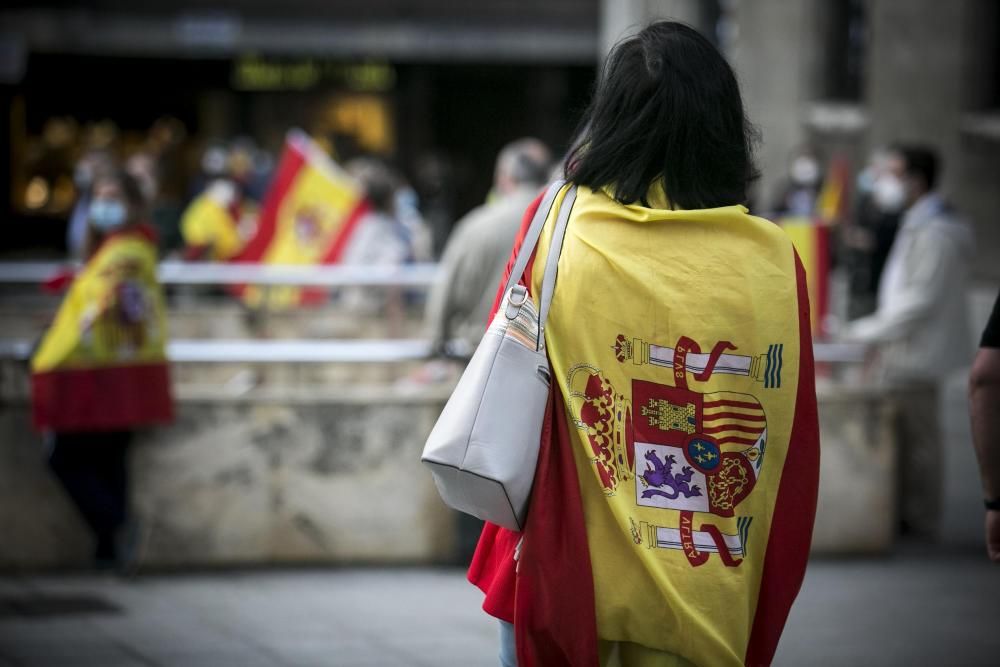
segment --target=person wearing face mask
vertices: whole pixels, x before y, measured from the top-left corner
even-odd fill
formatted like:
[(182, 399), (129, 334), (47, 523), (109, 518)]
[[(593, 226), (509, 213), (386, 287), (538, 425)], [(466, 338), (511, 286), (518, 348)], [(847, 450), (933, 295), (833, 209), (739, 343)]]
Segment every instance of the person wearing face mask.
[(934, 150), (921, 146), (900, 146), (890, 149), (884, 169), (874, 183), (873, 198), (882, 211), (901, 211), (901, 222), (879, 282), (875, 313), (850, 322), (841, 336), (846, 341), (871, 345), (868, 375), (890, 391), (901, 391), (899, 423), (901, 514), (903, 531), (931, 539), (937, 535), (940, 509), (942, 451), (939, 435), (936, 394), (949, 373), (968, 366), (973, 356), (966, 306), (968, 271), (975, 250), (971, 230), (937, 191), (938, 160)]
[(823, 177), (819, 159), (810, 147), (803, 147), (795, 156), (790, 163), (788, 181), (774, 205), (774, 214), (776, 218), (788, 218), (797, 217), (812, 218)]
[(849, 289), (850, 293), (849, 316), (855, 318), (870, 314), (874, 310), (879, 281), (899, 225), (904, 195), (899, 178), (889, 173), (890, 164), (898, 169), (898, 158), (885, 149), (879, 149), (872, 154), (868, 164), (858, 176), (856, 187), (858, 201), (853, 222), (845, 228), (843, 237), (845, 263), (850, 275)]
[(126, 565), (132, 551), (127, 527), (127, 451), (133, 429), (171, 421), (174, 412), (165, 353), (166, 335), (163, 293), (157, 281), (156, 240), (152, 229), (144, 221), (145, 201), (139, 185), (128, 173), (117, 171), (97, 176), (93, 183), (84, 248), (85, 264), (73, 280), (54, 320), (31, 359), (33, 425), (44, 434), (50, 448), (50, 467), (95, 535), (94, 560), (98, 566)]
[(78, 161), (74, 170), (74, 185), (78, 194), (76, 203), (71, 214), (67, 231), (66, 242), (69, 255), (73, 258), (81, 259), (88, 226), (88, 217), (91, 200), (91, 189), (96, 176), (110, 171), (114, 165), (111, 157), (105, 150), (89, 150)]

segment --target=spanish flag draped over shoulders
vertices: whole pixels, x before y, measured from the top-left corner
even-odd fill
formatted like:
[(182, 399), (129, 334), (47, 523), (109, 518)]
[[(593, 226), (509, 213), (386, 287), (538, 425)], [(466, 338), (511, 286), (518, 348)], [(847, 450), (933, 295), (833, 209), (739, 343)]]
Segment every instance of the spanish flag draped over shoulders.
[[(533, 495), (518, 563), (513, 554), (521, 535), (487, 524), (469, 572), (469, 579), (487, 593), (484, 610), (515, 625), (520, 665), (604, 665), (613, 651), (625, 665), (768, 665), (804, 574), (816, 505), (819, 449), (807, 286), (803, 270), (788, 237), (776, 226), (737, 207), (670, 211), (661, 193), (651, 192), (650, 207), (620, 205), (604, 192), (580, 187), (567, 230), (545, 338), (554, 379)], [(544, 266), (540, 261), (525, 272), (534, 295), (539, 292)], [(554, 217), (550, 216), (536, 252), (547, 254)]]
[(93, 431), (116, 430), (169, 422), (173, 416), (173, 404), (165, 349), (167, 337), (164, 297), (157, 279), (157, 261), (155, 235), (149, 226), (137, 226), (109, 236), (76, 277), (31, 361), (33, 417), (34, 426), (40, 430), (69, 431)]

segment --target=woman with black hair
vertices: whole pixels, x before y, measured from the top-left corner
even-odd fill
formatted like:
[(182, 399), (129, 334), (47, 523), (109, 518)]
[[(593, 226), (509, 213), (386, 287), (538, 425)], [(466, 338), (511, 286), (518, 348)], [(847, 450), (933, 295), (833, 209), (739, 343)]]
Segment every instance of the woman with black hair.
[[(557, 196), (535, 252), (544, 257), (553, 241), (555, 211), (571, 206), (544, 338), (554, 380), (525, 531), (517, 533), (486, 524), (468, 578), (486, 593), (485, 611), (501, 620), (501, 662), (505, 665), (768, 665), (804, 573), (815, 510), (819, 448), (807, 294), (803, 269), (787, 236), (769, 221), (750, 215), (743, 204), (756, 173), (752, 157), (754, 138), (731, 67), (707, 39), (683, 24), (663, 20), (618, 44), (609, 55), (579, 140), (565, 163), (566, 184)], [(534, 295), (539, 294), (544, 262), (537, 262), (520, 277)], [(527, 225), (540, 204), (537, 199), (524, 217)]]

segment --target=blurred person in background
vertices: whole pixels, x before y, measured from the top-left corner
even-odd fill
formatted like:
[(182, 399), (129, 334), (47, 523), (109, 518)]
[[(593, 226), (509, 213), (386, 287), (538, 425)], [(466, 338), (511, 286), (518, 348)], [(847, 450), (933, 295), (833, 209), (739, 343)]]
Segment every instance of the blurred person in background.
[(213, 181), (225, 178), (228, 159), (228, 150), (224, 142), (210, 141), (200, 153), (199, 170), (193, 175), (185, 193), (185, 199), (193, 200), (206, 190)]
[[(361, 218), (345, 249), (341, 259), (343, 264), (362, 266), (398, 266), (428, 259), (430, 244), (426, 227), (416, 211), (415, 204), (405, 193), (400, 197), (402, 181), (398, 174), (383, 161), (372, 157), (359, 157), (349, 161), (344, 165), (347, 172), (359, 182), (370, 208)], [(342, 302), (349, 308), (384, 312), (388, 319), (388, 328), (392, 336), (400, 333), (404, 316), (404, 293), (396, 288), (351, 288), (341, 291)], [(401, 198), (407, 210), (401, 212), (399, 206)]]
[(923, 388), (925, 400), (902, 399), (899, 425), (901, 518), (903, 532), (932, 540), (938, 535), (941, 506), (942, 452), (937, 393), (950, 373), (968, 366), (972, 356), (966, 301), (969, 267), (974, 255), (973, 232), (936, 190), (940, 160), (931, 148), (915, 145), (891, 147), (884, 169), (875, 186), (875, 197), (884, 211), (901, 210), (901, 222), (880, 279), (875, 313), (848, 323), (841, 337), (844, 341), (871, 345), (868, 367), (869, 376), (884, 387), (905, 389)]
[(393, 203), (397, 218), (408, 231), (411, 239), (412, 255), (412, 262), (430, 262), (433, 258), (433, 233), (430, 227), (425, 221), (420, 209), (420, 199), (414, 187), (397, 174), (398, 182), (393, 197)]
[(432, 257), (440, 257), (454, 221), (453, 211), (455, 194), (454, 185), (455, 178), (452, 163), (445, 155), (435, 152), (429, 152), (418, 158), (413, 168), (414, 186), (420, 202), (421, 214), (427, 225), (433, 242)]
[(176, 245), (179, 232), (177, 225), (176, 210), (169, 207), (165, 209), (161, 203), (160, 172), (160, 166), (156, 154), (144, 150), (136, 153), (129, 157), (125, 164), (125, 169), (137, 182), (145, 199), (150, 223), (155, 231), (161, 249), (167, 251)]
[(77, 199), (71, 214), (67, 231), (67, 249), (70, 256), (75, 259), (82, 259), (84, 252), (84, 247), (87, 235), (92, 186), (96, 177), (107, 173), (114, 169), (115, 163), (113, 156), (106, 149), (91, 149), (86, 151), (78, 161), (74, 169), (73, 179), (77, 194)]
[(416, 261), (420, 244), (417, 238), (422, 232), (423, 223), (414, 216), (414, 210), (408, 208), (402, 215), (398, 207), (401, 179), (391, 168), (380, 159), (370, 157), (354, 158), (345, 164), (345, 168), (359, 183), (371, 208), (361, 219), (345, 250), (342, 261), (346, 264), (371, 265), (399, 265)]
[(1000, 295), (998, 295), (987, 325), (982, 335), (979, 349), (975, 357), (970, 376), (969, 392), (973, 442), (979, 463), (986, 515), (985, 528), (987, 552), (992, 561), (1000, 564)]
[(812, 218), (816, 209), (816, 204), (823, 178), (823, 171), (819, 157), (812, 147), (804, 146), (797, 151), (789, 164), (789, 170), (785, 184), (781, 189), (773, 208), (774, 215), (779, 218), (790, 217)]
[(34, 426), (46, 434), (51, 447), (50, 466), (96, 537), (95, 563), (100, 566), (123, 566), (133, 556), (135, 533), (126, 529), (128, 514), (128, 448), (134, 428), (171, 421), (173, 409), (165, 352), (166, 335), (163, 295), (156, 277), (156, 234), (146, 222), (146, 200), (137, 181), (124, 170), (98, 174), (93, 182), (84, 249), (85, 262), (31, 360)]
[(146, 202), (146, 210), (149, 210), (158, 193), (158, 184), (157, 167), (155, 158), (151, 153), (144, 151), (139, 151), (130, 156), (125, 163), (125, 170), (136, 182)]
[(186, 168), (182, 147), (187, 128), (178, 120), (169, 116), (158, 119), (150, 128), (145, 147), (141, 154), (149, 156), (151, 164), (138, 164), (140, 170), (139, 179), (141, 183), (147, 171), (155, 182), (155, 194), (151, 200), (149, 218), (157, 233), (162, 254), (167, 255), (182, 248), (183, 244), (180, 228), (180, 222), (186, 198)]
[[(493, 187), (488, 201), (470, 212), (458, 221), (444, 249), (440, 265), (440, 278), (431, 290), (426, 311), (426, 329), (432, 344), (432, 354), (441, 355), (452, 353), (461, 356), (471, 355), (481, 339), (493, 304), (495, 288), (502, 278), (509, 252), (519, 229), (523, 214), (547, 179), (551, 156), (547, 147), (535, 138), (523, 138), (507, 144), (498, 155), (495, 166)], [(453, 351), (448, 347), (455, 338), (461, 348)]]
[[(805, 572), (815, 513), (819, 471), (819, 442), (808, 295), (804, 269), (786, 233), (742, 207), (756, 172), (752, 155), (756, 132), (746, 117), (737, 79), (723, 56), (709, 40), (685, 24), (659, 20), (616, 45), (607, 58), (585, 122), (584, 137), (565, 162), (565, 176), (576, 188), (575, 201), (563, 185), (550, 209), (569, 212), (544, 339), (552, 380), (527, 522), (520, 533), (487, 523), (467, 575), (485, 594), (484, 611), (500, 619), (500, 663), (505, 666), (666, 665), (769, 665)], [(537, 302), (557, 216), (550, 210), (532, 267), (519, 277)], [(528, 208), (515, 248), (517, 252), (540, 202)]]
[(192, 200), (181, 219), (181, 231), (185, 246), (184, 257), (188, 260), (227, 261), (236, 257), (256, 231), (257, 203), (248, 195), (248, 188), (254, 175), (254, 157), (252, 145), (245, 141), (237, 140), (227, 149), (217, 146), (210, 147), (204, 154), (202, 165), (206, 180), (205, 189)]
[(856, 190), (858, 197), (853, 223), (844, 228), (845, 263), (849, 272), (849, 316), (854, 319), (870, 313), (874, 310), (881, 275), (897, 232), (904, 202), (903, 195), (896, 176), (899, 157), (884, 149), (879, 149), (873, 153), (868, 163), (858, 176)]

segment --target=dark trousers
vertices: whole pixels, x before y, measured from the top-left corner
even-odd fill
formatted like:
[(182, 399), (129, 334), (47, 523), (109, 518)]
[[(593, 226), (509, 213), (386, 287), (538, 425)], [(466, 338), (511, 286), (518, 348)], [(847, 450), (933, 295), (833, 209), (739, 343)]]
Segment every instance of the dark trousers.
[(98, 561), (113, 561), (117, 560), (116, 537), (126, 520), (128, 497), (127, 452), (132, 432), (118, 431), (114, 432), (55, 433), (49, 465), (96, 536), (97, 542), (95, 557)]

